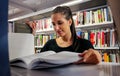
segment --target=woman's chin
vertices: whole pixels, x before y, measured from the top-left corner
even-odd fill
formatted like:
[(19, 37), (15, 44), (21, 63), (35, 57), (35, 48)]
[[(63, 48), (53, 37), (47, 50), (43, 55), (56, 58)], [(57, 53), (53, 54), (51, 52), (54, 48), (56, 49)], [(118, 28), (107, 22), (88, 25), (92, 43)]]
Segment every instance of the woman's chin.
[(62, 37), (66, 36), (65, 35), (65, 34), (61, 32), (62, 33), (57, 33), (57, 36)]
[(57, 35), (60, 37), (64, 37), (66, 35), (60, 34)]

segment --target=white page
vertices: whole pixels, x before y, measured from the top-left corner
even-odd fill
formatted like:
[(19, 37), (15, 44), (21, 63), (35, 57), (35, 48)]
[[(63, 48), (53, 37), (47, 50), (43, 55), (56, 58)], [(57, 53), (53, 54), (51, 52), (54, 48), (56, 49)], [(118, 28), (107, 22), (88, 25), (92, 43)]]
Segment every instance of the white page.
[(47, 52), (43, 52), (35, 54), (28, 56), (26, 56), (22, 58), (25, 62), (28, 66), (32, 61), (32, 60), (46, 56), (53, 54), (55, 54), (55, 52), (53, 51), (45, 51)]
[[(55, 54), (55, 52), (54, 51), (46, 51), (46, 52), (41, 52), (41, 53), (33, 54), (33, 55), (25, 56), (26, 57), (16, 58), (16, 59), (11, 60), (11, 62), (17, 61), (17, 60), (21, 60), (21, 62), (17, 62), (22, 64), (21, 66), (24, 64), (25, 64), (26, 66), (33, 62), (32, 62), (34, 59), (40, 58), (48, 55)], [(16, 63), (15, 64), (13, 63), (14, 65), (17, 65)], [(23, 62), (22, 61), (23, 61)], [(22, 63), (23, 63), (23, 64)]]
[(71, 52), (64, 51), (62, 52), (61, 52), (54, 54), (43, 57), (40, 59), (43, 61), (55, 64), (66, 64), (75, 62), (83, 58), (78, 56), (79, 53)]

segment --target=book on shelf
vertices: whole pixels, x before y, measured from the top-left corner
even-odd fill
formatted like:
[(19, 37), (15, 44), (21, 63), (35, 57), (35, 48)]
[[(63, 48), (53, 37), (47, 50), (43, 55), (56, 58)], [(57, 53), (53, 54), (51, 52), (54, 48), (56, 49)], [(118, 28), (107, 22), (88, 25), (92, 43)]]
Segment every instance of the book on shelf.
[(120, 63), (120, 54), (119, 50), (106, 50), (108, 51), (104, 50), (99, 50), (99, 51), (101, 54), (103, 59), (101, 60), (104, 62), (109, 62), (116, 63)]
[(56, 35), (53, 33), (49, 34), (44, 34), (36, 35), (35, 38), (35, 45), (38, 46), (43, 46), (48, 40), (56, 38)]
[(37, 53), (32, 55), (19, 58), (14, 59), (10, 61), (10, 65), (12, 66), (16, 66), (29, 69), (34, 69), (47, 68), (56, 67), (69, 64), (73, 63), (83, 58), (78, 56), (79, 53), (65, 51), (59, 52), (57, 53), (53, 51), (47, 51), (45, 52)]
[(116, 32), (115, 34), (115, 29), (113, 28), (104, 28), (106, 29), (101, 29), (89, 30), (77, 31), (77, 36), (81, 38), (83, 38), (89, 40), (90, 40), (94, 47), (118, 47), (118, 43), (115, 41), (117, 41)]

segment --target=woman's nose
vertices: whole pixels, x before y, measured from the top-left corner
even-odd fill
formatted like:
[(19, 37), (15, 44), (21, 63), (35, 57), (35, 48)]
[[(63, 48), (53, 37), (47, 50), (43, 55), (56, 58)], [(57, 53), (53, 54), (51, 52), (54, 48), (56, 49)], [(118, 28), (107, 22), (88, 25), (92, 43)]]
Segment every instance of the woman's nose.
[(59, 28), (59, 25), (55, 25), (54, 28), (56, 30), (60, 29)]

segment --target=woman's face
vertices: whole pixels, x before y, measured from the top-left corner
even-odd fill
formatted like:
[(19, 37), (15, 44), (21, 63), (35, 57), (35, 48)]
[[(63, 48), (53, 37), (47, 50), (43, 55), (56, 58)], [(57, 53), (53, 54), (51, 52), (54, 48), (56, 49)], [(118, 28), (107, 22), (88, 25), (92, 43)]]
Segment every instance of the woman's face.
[(60, 13), (54, 13), (56, 14), (52, 14), (51, 19), (52, 19), (52, 23), (55, 31), (58, 35), (62, 37), (70, 35), (68, 34), (71, 33), (70, 30), (70, 26), (72, 22), (70, 18), (70, 20), (65, 19), (65, 16)]

